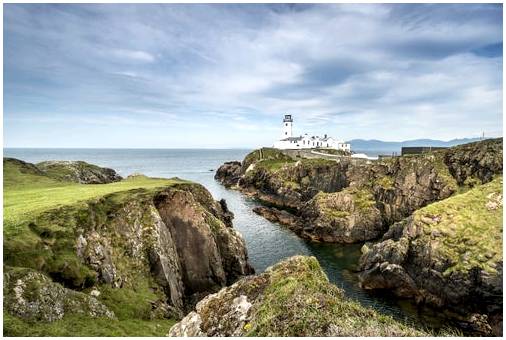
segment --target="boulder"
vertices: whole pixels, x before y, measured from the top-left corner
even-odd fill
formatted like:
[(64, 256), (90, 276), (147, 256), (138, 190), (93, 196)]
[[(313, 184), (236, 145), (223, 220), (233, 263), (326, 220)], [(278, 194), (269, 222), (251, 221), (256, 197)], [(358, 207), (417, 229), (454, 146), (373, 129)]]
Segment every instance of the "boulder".
[(92, 317), (102, 317), (114, 319), (115, 317), (114, 313), (94, 297), (86, 294), (68, 289), (57, 283), (53, 282), (50, 278), (43, 274), (27, 268), (18, 268), (4, 267), (4, 310), (24, 320), (34, 322), (38, 321), (47, 322), (51, 322), (62, 319), (66, 314), (81, 314)]
[(215, 174), (214, 178), (227, 187), (231, 187), (236, 185), (241, 175), (241, 162), (235, 161), (230, 162), (226, 162), (218, 168)]

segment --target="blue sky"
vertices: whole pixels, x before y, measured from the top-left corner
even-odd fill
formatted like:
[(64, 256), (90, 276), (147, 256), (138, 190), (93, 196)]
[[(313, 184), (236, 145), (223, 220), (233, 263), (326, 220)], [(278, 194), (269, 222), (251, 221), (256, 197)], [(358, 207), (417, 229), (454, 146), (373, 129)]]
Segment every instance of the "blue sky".
[(358, 5), (321, 4), (315, 5), (169, 5), (127, 5), (121, 4), (79, 5), (5, 4), (4, 9), (4, 147), (254, 147), (271, 144), (280, 134), (282, 114), (294, 115), (294, 133), (327, 134), (348, 140), (355, 138), (397, 140), (421, 138), (447, 139), (479, 136), (483, 130), (489, 136), (502, 136), (502, 5), (447, 4), (431, 5), (374, 4)]

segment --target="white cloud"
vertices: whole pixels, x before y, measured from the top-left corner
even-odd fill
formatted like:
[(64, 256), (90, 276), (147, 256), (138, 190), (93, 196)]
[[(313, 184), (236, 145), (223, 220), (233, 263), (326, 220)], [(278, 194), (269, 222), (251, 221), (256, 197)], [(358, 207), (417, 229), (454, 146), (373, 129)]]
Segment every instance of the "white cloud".
[(216, 138), (232, 135), (230, 121), (238, 123), (240, 142), (252, 145), (258, 140), (269, 140), (278, 136), (276, 130), (280, 115), (290, 113), (295, 115), (297, 129), (318, 133), (322, 130), (346, 138), (405, 139), (423, 137), (448, 139), (475, 135), (478, 130), (497, 130), (502, 118), (502, 56), (484, 56), (473, 52), (477, 48), (502, 43), (502, 12), (500, 6), (462, 5), (314, 5), (295, 10), (281, 8), (275, 11), (264, 5), (93, 5), (51, 8), (41, 14), (28, 5), (7, 6), (4, 21), (5, 28), (4, 54), (6, 115), (36, 115), (41, 106), (71, 117), (91, 115), (101, 111), (106, 116), (128, 115), (129, 120), (143, 122), (150, 111), (149, 119), (183, 127), (190, 132), (197, 121), (212, 130), (220, 131)]
[(156, 58), (152, 55), (149, 53), (144, 51), (134, 50), (116, 49), (111, 51), (112, 55), (116, 57), (128, 59), (136, 61), (144, 62), (148, 62), (149, 63), (154, 62)]

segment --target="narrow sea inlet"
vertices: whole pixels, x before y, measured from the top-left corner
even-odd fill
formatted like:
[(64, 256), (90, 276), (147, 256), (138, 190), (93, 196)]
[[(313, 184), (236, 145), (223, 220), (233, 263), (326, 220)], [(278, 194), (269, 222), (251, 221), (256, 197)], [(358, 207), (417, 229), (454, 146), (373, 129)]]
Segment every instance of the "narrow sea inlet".
[(364, 305), (369, 306), (400, 319), (408, 319), (416, 323), (422, 323), (428, 327), (441, 327), (442, 318), (429, 317), (433, 311), (420, 311), (410, 303), (394, 297), (374, 295), (360, 289), (355, 273), (362, 244), (345, 245), (312, 243), (301, 239), (292, 232), (257, 215), (252, 210), (258, 203), (239, 192), (227, 189), (213, 179), (215, 170), (226, 161), (241, 160), (250, 150), (229, 149), (225, 150), (195, 149), (4, 149), (4, 157), (12, 157), (35, 163), (48, 160), (81, 160), (94, 164), (115, 169), (122, 177), (134, 173), (140, 173), (153, 177), (177, 177), (194, 181), (203, 184), (217, 200), (224, 198), (227, 202), (229, 208), (234, 214), (234, 226), (245, 238), (250, 261), (257, 273), (281, 260), (294, 255), (311, 255), (316, 257), (326, 272), (331, 282), (344, 290), (347, 295)]

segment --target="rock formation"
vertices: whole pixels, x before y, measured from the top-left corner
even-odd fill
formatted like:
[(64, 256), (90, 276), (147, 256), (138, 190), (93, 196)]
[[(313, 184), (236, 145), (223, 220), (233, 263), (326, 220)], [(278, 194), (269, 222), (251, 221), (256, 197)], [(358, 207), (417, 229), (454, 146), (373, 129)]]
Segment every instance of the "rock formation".
[(480, 333), (501, 335), (502, 329), (502, 177), (498, 177), (491, 182), (476, 187), (466, 192), (428, 206), (417, 211), (410, 217), (392, 225), (389, 230), (378, 243), (365, 245), (360, 263), (362, 271), (359, 276), (363, 289), (389, 289), (399, 296), (413, 298), (418, 302), (440, 307), (453, 308), (469, 320), (462, 321), (469, 328), (476, 327), (476, 323), (470, 321), (479, 315), (480, 325), (475, 331)]
[(224, 186), (229, 187), (236, 185), (241, 175), (241, 162), (235, 161), (226, 162), (217, 170), (215, 175), (215, 179), (219, 179)]
[(65, 288), (61, 285), (52, 281), (50, 278), (43, 274), (26, 268), (12, 268), (6, 267), (4, 271), (4, 310), (23, 319), (34, 322), (39, 321), (50, 322), (62, 319), (67, 314), (84, 314), (94, 317), (100, 317), (115, 318), (115, 314), (104, 305), (93, 297), (86, 294)]
[(101, 167), (81, 161), (44, 161), (46, 162), (37, 163), (36, 167), (50, 177), (60, 180), (74, 182), (84, 184), (104, 184), (119, 181), (123, 178), (117, 174), (115, 170)]
[(197, 304), (195, 309), (170, 329), (168, 336), (420, 336), (429, 334), (374, 311), (346, 298), (341, 290), (330, 283), (314, 257), (294, 256), (271, 267), (261, 274), (243, 278), (229, 287), (224, 288), (217, 293), (207, 296)]
[[(228, 209), (225, 201), (216, 202), (205, 188), (199, 184), (177, 180), (167, 180), (167, 184), (149, 189), (141, 188), (110, 193), (94, 199), (74, 203), (47, 210), (33, 216), (24, 216), (16, 226), (8, 226), (8, 230), (23, 230), (24, 233), (10, 232), (4, 244), (4, 263), (9, 269), (4, 271), (4, 309), (19, 319), (50, 322), (61, 319), (68, 314), (81, 313), (89, 317), (113, 317), (119, 313), (126, 318), (152, 319), (181, 317), (204, 296), (236, 281), (242, 276), (252, 274), (243, 237), (232, 227), (233, 215)], [(23, 166), (15, 174), (30, 168), (34, 176), (47, 176), (45, 170), (18, 162), (10, 162), (9, 166)], [(66, 187), (71, 192), (75, 186), (71, 185)], [(150, 181), (146, 177), (139, 181)]]
[(7, 168), (19, 174), (41, 176), (52, 179), (57, 181), (72, 182), (84, 184), (103, 184), (115, 182), (122, 180), (122, 177), (117, 174), (115, 170), (108, 168), (101, 167), (81, 161), (47, 161), (36, 164), (29, 163), (18, 159), (5, 157), (3, 160), (4, 168)]
[[(240, 166), (237, 162), (225, 165), (216, 172), (216, 179), (228, 186), (236, 186), (245, 193), (253, 196), (265, 203), (266, 209), (257, 209), (256, 212), (272, 220), (292, 221), (287, 226), (302, 237), (319, 241), (349, 243), (371, 240), (381, 236), (390, 225), (407, 217), (416, 210), (429, 204), (449, 197), (463, 187), (468, 187), (489, 181), (494, 174), (502, 173), (502, 139), (493, 139), (459, 146), (422, 155), (399, 157), (381, 161), (365, 163), (343, 158), (338, 161), (318, 159), (292, 159), (279, 150), (265, 148), (250, 153)], [(284, 214), (276, 219), (275, 214)], [(292, 213), (292, 217), (288, 218), (287, 213)]]

